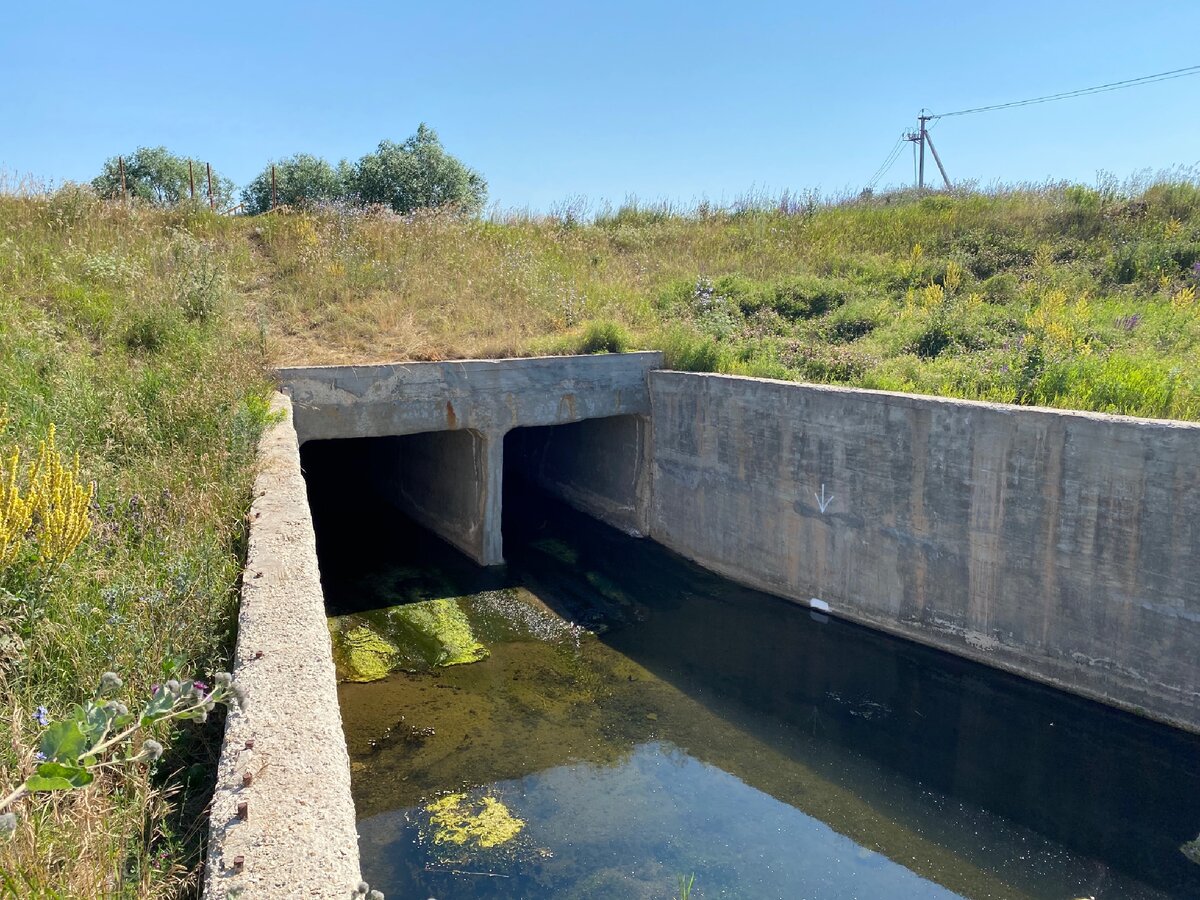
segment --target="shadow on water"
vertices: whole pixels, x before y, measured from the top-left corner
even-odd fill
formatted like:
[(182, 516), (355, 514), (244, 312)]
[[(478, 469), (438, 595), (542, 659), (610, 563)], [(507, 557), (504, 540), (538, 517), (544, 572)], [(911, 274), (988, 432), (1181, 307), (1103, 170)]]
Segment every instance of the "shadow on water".
[[(492, 654), (483, 662), (441, 669), (413, 666), (376, 683), (341, 685), (342, 709), (351, 754), (365, 874), (395, 896), (480, 897), (671, 897), (677, 875), (696, 872), (697, 897), (1200, 897), (1200, 869), (1178, 850), (1200, 830), (1200, 739), (914, 644), (833, 619), (713, 576), (649, 541), (631, 539), (509, 478), (505, 496), (505, 568), (483, 570), (347, 481), (354, 448), (305, 445), (304, 454), (329, 613), (344, 620), (375, 616), (392, 604), (456, 596)], [(427, 804), (446, 791), (498, 799), (526, 824), (517, 838), (496, 849), (438, 843)]]

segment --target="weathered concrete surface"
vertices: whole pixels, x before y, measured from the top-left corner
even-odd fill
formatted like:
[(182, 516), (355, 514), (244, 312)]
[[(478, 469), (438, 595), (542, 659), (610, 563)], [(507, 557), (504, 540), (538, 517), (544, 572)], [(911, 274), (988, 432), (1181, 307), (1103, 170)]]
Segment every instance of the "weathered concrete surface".
[(650, 529), (653, 539), (731, 578), (804, 602), (817, 597), (834, 613), (1193, 730), (1200, 726), (1200, 426), (722, 376), (651, 372), (654, 484)]
[(462, 429), (501, 434), (515, 427), (559, 424), (606, 416), (650, 414), (645, 374), (662, 363), (661, 352), (582, 356), (410, 363), (372, 366), (332, 366), (280, 369), (279, 374), (285, 390), (294, 402), (297, 432), (301, 443), (311, 439), (370, 437)]
[[(646, 373), (663, 363), (661, 352), (419, 363), (356, 367), (338, 366), (280, 369), (284, 390), (293, 398), (299, 441), (420, 435), (397, 444), (396, 474), (383, 476), (388, 492), (399, 507), (482, 565), (503, 564), (502, 529), (504, 434), (515, 428), (563, 425), (605, 417), (648, 416), (650, 407)], [(626, 513), (627, 497), (604, 492), (618, 485), (595, 479), (564, 498), (621, 527), (644, 531), (649, 488), (643, 466), (634, 511)], [(446, 440), (440, 433), (460, 431), (470, 435), (470, 440)], [(647, 436), (645, 427), (631, 433), (637, 441)]]
[(371, 442), (372, 486), (406, 514), (457, 547), (470, 557), (485, 566), (503, 561), (499, 499), (502, 495), (502, 463), (493, 458), (503, 442), (473, 430), (424, 433), (377, 439)]
[[(336, 679), (317, 563), (314, 534), (288, 398), (277, 394), (271, 407), (285, 418), (266, 433), (260, 445), (261, 470), (256, 480), (240, 612), (234, 676), (247, 695), (246, 709), (229, 714), (212, 805), (205, 887), (206, 900), (222, 900), (241, 888), (241, 897), (346, 899), (360, 879), (355, 812), (350, 790), (350, 772), (336, 692)], [(249, 818), (238, 819), (238, 805), (244, 801)], [(254, 779), (244, 786), (246, 772)], [(241, 857), (241, 872), (234, 864)]]
[(649, 530), (650, 472), (649, 420), (640, 416), (620, 416), (555, 426), (515, 429), (506, 435), (504, 451), (506, 467), (579, 509), (630, 534), (645, 536)]

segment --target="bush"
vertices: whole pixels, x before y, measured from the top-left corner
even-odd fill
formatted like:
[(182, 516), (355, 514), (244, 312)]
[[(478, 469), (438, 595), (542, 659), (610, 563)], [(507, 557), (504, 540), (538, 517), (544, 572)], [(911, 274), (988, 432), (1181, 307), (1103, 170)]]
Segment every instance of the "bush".
[[(350, 189), (347, 183), (350, 177), (349, 167), (343, 162), (336, 171), (328, 161), (308, 154), (301, 153), (273, 164), (275, 173), (275, 198), (279, 204), (304, 208), (323, 202), (329, 202), (346, 198)], [(272, 165), (268, 165), (241, 193), (249, 215), (262, 213), (272, 209)]]
[[(205, 162), (172, 154), (163, 146), (151, 148), (140, 147), (131, 154), (124, 157), (124, 173), (125, 189), (128, 195), (155, 206), (163, 207), (172, 206), (189, 199), (191, 184), (194, 178), (197, 200), (207, 199), (207, 171)], [(102, 172), (92, 182), (92, 187), (101, 197), (116, 198), (121, 196), (121, 164), (118, 157), (112, 157), (105, 162)], [(221, 176), (213, 169), (213, 190), (215, 203), (222, 208), (230, 204), (234, 189), (233, 182)], [(189, 162), (193, 168), (189, 174)]]
[(455, 207), (472, 214), (482, 211), (487, 195), (487, 182), (480, 174), (445, 152), (435, 131), (422, 123), (416, 133), (400, 144), (385, 140), (380, 143), (376, 152), (362, 157), (348, 176), (350, 191), (363, 203), (389, 206), (397, 213), (408, 213), (421, 208)]
[(598, 320), (586, 324), (578, 345), (578, 352), (584, 354), (607, 353), (626, 353), (631, 343), (629, 335), (621, 325), (611, 320)]

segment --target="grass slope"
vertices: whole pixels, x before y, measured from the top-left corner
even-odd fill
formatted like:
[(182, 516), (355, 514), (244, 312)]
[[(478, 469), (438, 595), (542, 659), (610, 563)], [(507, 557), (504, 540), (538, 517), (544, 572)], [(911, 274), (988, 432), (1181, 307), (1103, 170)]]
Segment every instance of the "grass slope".
[[(630, 206), (585, 225), (569, 218), (483, 220), (326, 210), (230, 220), (199, 210), (158, 211), (101, 203), (79, 188), (26, 197), (0, 196), (0, 406), (8, 411), (0, 447), (21, 446), (27, 459), (54, 422), (60, 447), (80, 454), (83, 476), (98, 483), (91, 536), (65, 565), (48, 571), (25, 559), (0, 571), (0, 791), (7, 794), (33, 767), (39, 705), (56, 717), (88, 696), (102, 671), (120, 672), (130, 699), (144, 698), (170, 658), (198, 673), (223, 666), (229, 648), (255, 444), (264, 424), (271, 365), (659, 348), (676, 367), (1155, 416), (1200, 419), (1198, 269), (1200, 258), (1200, 190), (1185, 180), (1125, 193), (1058, 186), (993, 194), (894, 196), (841, 205), (689, 212)], [(22, 802), (19, 830), (0, 842), (0, 890), (19, 897), (187, 896), (195, 890), (205, 802), (219, 726), (161, 735), (172, 749), (152, 770), (136, 767), (80, 792)]]

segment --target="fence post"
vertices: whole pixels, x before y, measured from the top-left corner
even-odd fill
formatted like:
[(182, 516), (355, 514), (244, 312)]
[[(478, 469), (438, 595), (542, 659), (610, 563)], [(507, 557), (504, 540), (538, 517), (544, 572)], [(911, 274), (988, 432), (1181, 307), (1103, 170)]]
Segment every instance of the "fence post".
[(119, 168), (121, 192), (123, 203), (127, 201), (126, 190), (125, 169), (123, 159), (123, 157), (119, 157)]

